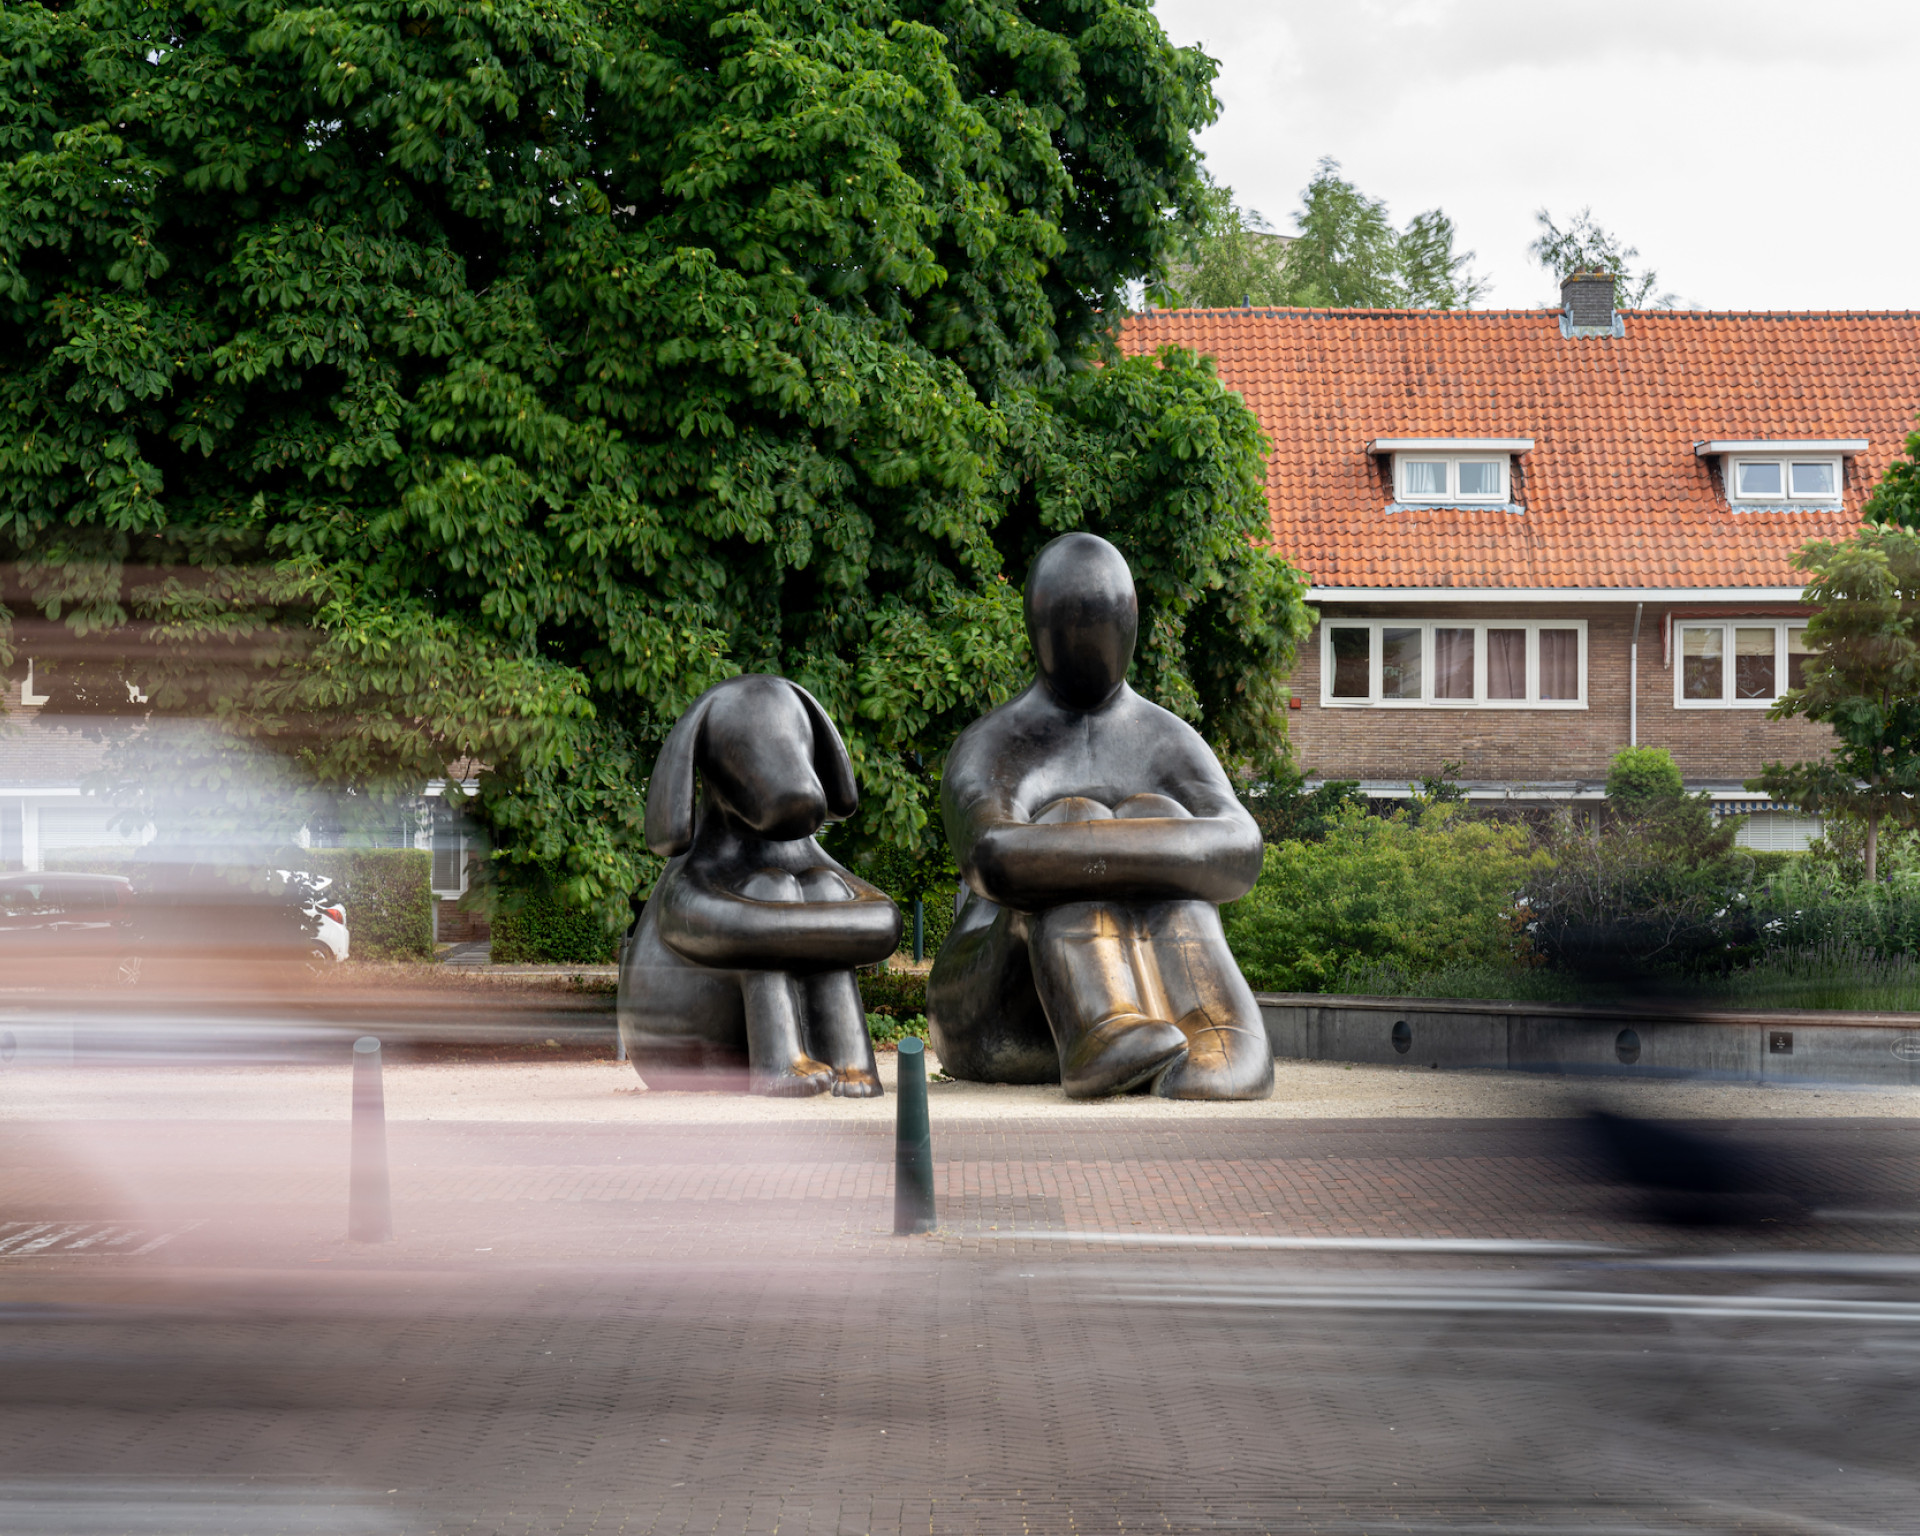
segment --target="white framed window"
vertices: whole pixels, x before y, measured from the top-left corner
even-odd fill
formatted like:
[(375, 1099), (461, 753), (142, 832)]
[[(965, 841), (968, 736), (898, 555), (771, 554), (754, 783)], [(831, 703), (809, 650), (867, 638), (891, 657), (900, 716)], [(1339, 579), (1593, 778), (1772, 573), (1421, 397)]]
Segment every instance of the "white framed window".
[(1788, 688), (1804, 686), (1804, 668), (1810, 653), (1806, 640), (1806, 620), (1732, 619), (1724, 621), (1676, 621), (1675, 707), (1680, 708), (1767, 708)]
[(1402, 503), (1449, 505), (1476, 504), (1506, 504), (1510, 499), (1510, 455), (1421, 451), (1394, 454), (1395, 498)]
[(1729, 456), (1726, 461), (1729, 500), (1738, 505), (1804, 505), (1837, 506), (1841, 503), (1842, 461), (1838, 455), (1772, 455), (1764, 456)]
[(1332, 619), (1322, 623), (1321, 703), (1328, 707), (1389, 707), (1531, 709), (1583, 709), (1587, 702), (1587, 626), (1584, 620)]

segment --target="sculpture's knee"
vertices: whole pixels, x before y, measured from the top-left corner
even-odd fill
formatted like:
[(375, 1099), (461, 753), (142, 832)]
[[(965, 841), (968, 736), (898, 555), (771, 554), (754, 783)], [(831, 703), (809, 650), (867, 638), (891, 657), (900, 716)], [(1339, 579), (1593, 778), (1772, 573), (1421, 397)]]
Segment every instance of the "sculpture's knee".
[(768, 902), (797, 903), (806, 899), (800, 882), (788, 871), (771, 868), (763, 868), (752, 873), (737, 885), (737, 894), (751, 899)]

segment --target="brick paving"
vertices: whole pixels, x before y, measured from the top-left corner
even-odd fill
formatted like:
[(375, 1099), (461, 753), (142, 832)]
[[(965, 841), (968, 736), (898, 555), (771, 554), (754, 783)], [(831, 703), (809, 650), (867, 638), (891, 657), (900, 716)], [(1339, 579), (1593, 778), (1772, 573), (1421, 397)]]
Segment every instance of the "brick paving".
[[(942, 1230), (923, 1240), (890, 1236), (891, 1124), (696, 1126), (401, 1123), (390, 1128), (397, 1242), (366, 1250), (343, 1243), (345, 1126), (307, 1122), (12, 1122), (0, 1125), (0, 1222), (169, 1236), (138, 1258), (107, 1245), (0, 1258), (0, 1531), (28, 1533), (863, 1532), (1896, 1530), (1917, 1524), (1910, 1444), (1920, 1342), (1920, 1128), (1901, 1121), (1746, 1121), (1712, 1131), (1763, 1150), (1784, 1217), (1755, 1228), (1676, 1233), (1631, 1218), (1572, 1122), (1529, 1120), (952, 1120), (935, 1128)], [(1470, 1251), (1460, 1239), (1607, 1245), (1616, 1252)], [(1811, 1196), (1852, 1201), (1878, 1220), (1807, 1220)], [(1280, 1250), (1252, 1245), (1317, 1237), (1387, 1246)], [(1247, 1241), (1242, 1250), (1171, 1246), (1203, 1236)]]

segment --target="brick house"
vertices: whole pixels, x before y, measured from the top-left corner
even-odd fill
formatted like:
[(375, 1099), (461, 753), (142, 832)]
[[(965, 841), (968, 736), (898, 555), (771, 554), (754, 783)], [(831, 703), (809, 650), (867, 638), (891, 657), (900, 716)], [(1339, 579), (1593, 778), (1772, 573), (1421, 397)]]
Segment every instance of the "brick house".
[(1766, 707), (1800, 672), (1806, 614), (1791, 556), (1807, 539), (1844, 537), (1920, 411), (1920, 313), (1615, 312), (1611, 279), (1583, 275), (1563, 286), (1561, 308), (1524, 311), (1159, 310), (1128, 318), (1122, 347), (1141, 354), (1172, 343), (1215, 357), (1222, 380), (1254, 409), (1271, 443), (1268, 491), (1276, 547), (1307, 573), (1320, 621), (1299, 654), (1290, 717), (1296, 759), (1319, 777), (1356, 779), (1375, 797), (1406, 796), (1411, 781), (1454, 761), (1472, 799), (1566, 800), (1599, 797), (1610, 756), (1626, 744), (1668, 747), (1691, 788), (1748, 817), (1741, 838), (1759, 847), (1803, 847), (1815, 824), (1742, 788), (1765, 762), (1820, 756), (1830, 742), (1825, 727), (1765, 719)]

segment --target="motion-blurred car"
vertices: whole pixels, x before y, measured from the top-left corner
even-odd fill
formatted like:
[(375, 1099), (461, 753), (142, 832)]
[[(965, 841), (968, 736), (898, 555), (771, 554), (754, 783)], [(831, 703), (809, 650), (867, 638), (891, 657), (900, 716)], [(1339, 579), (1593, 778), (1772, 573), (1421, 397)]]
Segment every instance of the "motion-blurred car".
[(155, 984), (165, 972), (168, 984), (190, 988), (217, 986), (298, 962), (311, 969), (328, 968), (348, 957), (349, 938), (343, 905), (325, 899), (331, 879), (278, 869), (244, 882), (210, 871), (161, 868), (147, 875), (138, 889), (127, 877), (39, 872), (0, 877), (0, 988), (60, 989)]
[(98, 984), (108, 980), (135, 981), (140, 972), (136, 898), (131, 881), (107, 875), (32, 873), (0, 876), (0, 987), (33, 987)]

